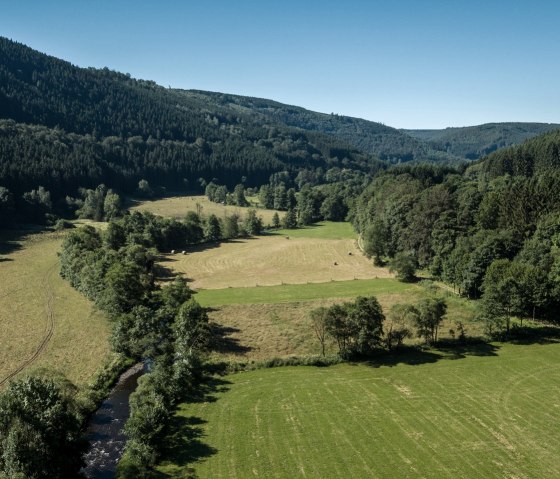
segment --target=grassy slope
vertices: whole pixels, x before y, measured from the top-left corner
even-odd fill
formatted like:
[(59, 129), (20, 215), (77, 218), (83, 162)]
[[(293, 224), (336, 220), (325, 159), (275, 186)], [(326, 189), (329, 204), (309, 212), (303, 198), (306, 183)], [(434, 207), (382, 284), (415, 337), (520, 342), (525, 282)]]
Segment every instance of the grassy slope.
[(557, 452), (560, 439), (559, 418), (560, 348), (557, 344), (513, 345), (482, 345), (446, 358), (439, 352), (426, 352), (387, 360), (386, 365), (342, 365), (326, 368), (296, 367), (261, 370), (228, 376), (209, 393), (207, 400), (179, 407), (173, 430), (168, 439), (167, 458), (159, 465), (160, 477), (185, 478), (188, 461), (199, 479), (260, 477), (275, 478), (435, 478), (439, 479), (542, 478), (560, 477), (560, 459)]
[[(243, 218), (246, 214), (248, 208), (220, 204), (212, 202), (205, 196), (201, 195), (195, 196), (176, 196), (160, 199), (143, 201), (139, 200), (130, 200), (132, 204), (130, 210), (148, 211), (161, 216), (179, 219), (184, 218), (187, 212), (191, 211), (200, 212), (204, 215), (208, 215), (213, 214), (221, 218), (227, 215), (239, 214)], [(257, 214), (262, 218), (265, 225), (271, 224), (275, 212), (274, 210), (258, 209)], [(278, 213), (281, 219), (285, 213), (279, 211)]]
[(0, 264), (0, 274), (5, 280), (0, 282), (0, 381), (29, 361), (23, 371), (36, 367), (48, 367), (61, 371), (71, 380), (79, 384), (88, 380), (106, 357), (109, 351), (108, 339), (109, 327), (104, 317), (93, 310), (91, 303), (59, 276), (59, 265), (57, 256), (62, 240), (61, 234), (44, 233), (30, 235), (21, 240), (10, 241), (12, 251), (2, 257)]

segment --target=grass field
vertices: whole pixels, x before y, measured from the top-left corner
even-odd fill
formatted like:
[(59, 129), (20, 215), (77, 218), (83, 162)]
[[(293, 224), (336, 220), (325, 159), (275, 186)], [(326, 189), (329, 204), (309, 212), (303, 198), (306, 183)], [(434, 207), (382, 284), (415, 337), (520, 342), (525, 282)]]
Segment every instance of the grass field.
[(108, 337), (109, 327), (104, 317), (93, 310), (91, 303), (59, 276), (59, 264), (57, 255), (62, 241), (62, 234), (48, 233), (34, 233), (20, 239), (4, 237), (4, 243), (9, 251), (0, 259), (0, 274), (3, 279), (0, 283), (0, 387), (5, 384), (7, 378), (16, 372), (38, 367), (48, 367), (63, 372), (71, 381), (81, 384), (90, 378), (109, 353)]
[(432, 351), (387, 359), (384, 365), (340, 365), (326, 368), (292, 367), (259, 370), (227, 376), (210, 387), (205, 400), (179, 407), (167, 445), (166, 457), (159, 466), (159, 477), (229, 478), (382, 478), (487, 479), (492, 478), (547, 479), (560, 476), (560, 427), (560, 344), (511, 345), (483, 345), (452, 353)]
[(386, 268), (375, 268), (371, 262), (359, 252), (354, 241), (350, 239), (328, 239), (300, 237), (287, 239), (282, 235), (268, 235), (255, 238), (243, 239), (222, 243), (213, 247), (196, 248), (189, 250), (189, 254), (167, 255), (162, 263), (173, 271), (192, 279), (192, 287), (196, 289), (215, 289), (233, 287), (252, 287), (269, 285), (315, 283), (358, 279), (383, 278), (393, 277)]
[(290, 230), (282, 229), (274, 231), (271, 234), (283, 236), (289, 236), (292, 238), (306, 238), (329, 239), (356, 239), (357, 237), (356, 233), (351, 224), (346, 222), (330, 222), (324, 221), (312, 225)]
[(324, 283), (292, 284), (246, 288), (231, 288), (199, 291), (196, 296), (197, 301), (204, 306), (216, 306), (230, 304), (253, 304), (276, 303), (334, 298), (353, 298), (357, 296), (376, 295), (412, 291), (419, 286), (400, 282), (392, 278), (344, 281), (335, 281)]
[[(231, 304), (211, 308), (209, 315), (216, 343), (211, 359), (235, 361), (263, 360), (274, 358), (320, 354), (320, 345), (312, 330), (309, 313), (312, 309), (354, 299), (355, 290), (347, 290), (353, 296), (344, 298), (328, 297), (322, 299), (266, 304)], [(470, 336), (482, 336), (482, 325), (471, 321), (475, 313), (473, 305), (460, 298), (445, 295), (448, 306), (448, 313), (440, 329), (440, 339), (451, 338), (449, 329), (457, 330), (456, 323), (461, 320)], [(389, 288), (383, 292), (375, 288), (375, 295), (387, 314), (392, 306), (399, 303), (414, 303), (428, 294), (423, 287), (411, 287), (403, 292)], [(331, 340), (327, 345), (327, 353), (337, 353), (336, 345)], [(420, 342), (420, 338), (409, 338), (406, 343), (412, 344)], [(371, 289), (363, 294), (372, 294)], [(409, 329), (414, 330), (412, 323)]]
[[(212, 202), (205, 196), (200, 195), (195, 196), (176, 196), (153, 200), (129, 200), (131, 210), (148, 211), (161, 216), (179, 219), (184, 218), (187, 212), (192, 211), (198, 212), (204, 215), (214, 214), (220, 218), (227, 215), (238, 214), (242, 217), (244, 217), (248, 208), (228, 205), (224, 205)], [(265, 225), (272, 224), (272, 220), (275, 210), (257, 209), (258, 215), (262, 218)], [(278, 212), (281, 219), (285, 212)]]

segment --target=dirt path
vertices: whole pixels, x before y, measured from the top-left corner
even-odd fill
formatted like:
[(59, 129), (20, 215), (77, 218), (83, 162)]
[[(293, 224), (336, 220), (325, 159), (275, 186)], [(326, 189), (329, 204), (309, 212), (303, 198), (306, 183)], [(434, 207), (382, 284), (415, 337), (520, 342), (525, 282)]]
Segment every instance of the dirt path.
[(30, 357), (21, 363), (11, 372), (4, 378), (0, 380), (0, 388), (2, 386), (15, 376), (33, 363), (40, 355), (44, 350), (54, 334), (55, 322), (53, 307), (54, 301), (54, 294), (51, 281), (52, 274), (56, 272), (58, 261), (55, 261), (52, 266), (49, 267), (42, 278), (41, 285), (43, 289), (43, 294), (45, 301), (45, 331), (42, 339), (33, 353)]

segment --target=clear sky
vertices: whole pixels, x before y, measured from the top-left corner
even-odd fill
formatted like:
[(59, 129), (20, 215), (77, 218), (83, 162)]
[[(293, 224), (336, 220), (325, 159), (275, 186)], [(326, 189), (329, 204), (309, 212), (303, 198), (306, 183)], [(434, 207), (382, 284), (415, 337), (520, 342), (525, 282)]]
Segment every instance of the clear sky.
[(560, 122), (560, 1), (540, 0), (395, 0), (391, 1), (269, 0), (135, 0), (0, 0), (0, 34), (81, 66), (107, 67), (167, 86), (211, 90), (273, 99), (318, 111), (356, 116), (402, 128), (438, 128), (478, 124), (494, 121), (525, 121)]

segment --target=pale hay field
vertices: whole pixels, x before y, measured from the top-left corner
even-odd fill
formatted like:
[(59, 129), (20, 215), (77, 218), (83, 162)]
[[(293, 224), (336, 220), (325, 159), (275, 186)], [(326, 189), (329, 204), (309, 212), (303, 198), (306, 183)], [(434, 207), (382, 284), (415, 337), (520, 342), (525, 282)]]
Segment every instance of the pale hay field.
[[(178, 219), (182, 219), (190, 211), (198, 212), (206, 216), (213, 214), (220, 218), (237, 214), (242, 218), (246, 215), (248, 208), (228, 205), (224, 205), (212, 202), (205, 196), (201, 195), (195, 196), (177, 196), (154, 200), (148, 200), (144, 201), (136, 200), (129, 200), (132, 202), (131, 211), (148, 211), (156, 215)], [(264, 209), (257, 209), (257, 213), (263, 220), (265, 226), (271, 224), (275, 211)], [(285, 213), (279, 211), (278, 213), (281, 219)]]
[(394, 277), (387, 269), (374, 267), (371, 261), (362, 255), (352, 239), (338, 240), (311, 238), (289, 238), (278, 235), (271, 235), (222, 243), (213, 247), (200, 250), (195, 249), (186, 254), (166, 255), (162, 263), (166, 267), (191, 279), (191, 286), (195, 289), (216, 289), (232, 287), (252, 287), (268, 285), (314, 283), (360, 279), (385, 278)]
[(82, 384), (89, 380), (109, 354), (108, 334), (109, 326), (103, 315), (94, 311), (91, 303), (59, 276), (59, 262), (57, 254), (60, 249), (64, 233), (38, 233), (10, 242), (12, 251), (0, 256), (0, 346), (0, 387), (4, 386), (7, 378), (20, 369), (24, 372), (37, 367), (47, 367), (62, 372), (73, 382)]

